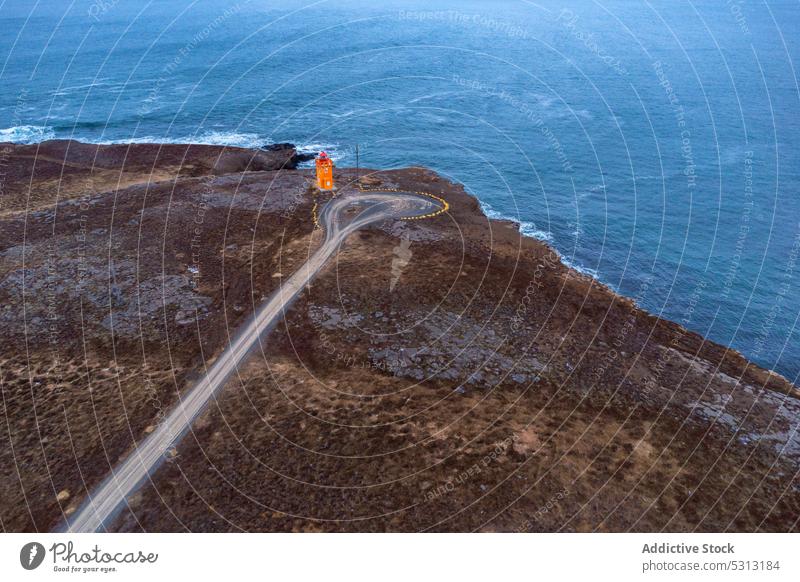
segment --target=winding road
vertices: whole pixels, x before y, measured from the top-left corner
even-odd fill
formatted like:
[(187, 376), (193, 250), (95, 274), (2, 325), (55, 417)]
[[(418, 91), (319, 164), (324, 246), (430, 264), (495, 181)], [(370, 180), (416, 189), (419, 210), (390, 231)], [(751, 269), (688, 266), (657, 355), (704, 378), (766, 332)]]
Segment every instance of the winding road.
[(207, 404), (217, 390), (221, 388), (265, 332), (269, 330), (303, 289), (337, 251), (348, 235), (361, 228), (389, 219), (406, 219), (433, 215), (448, 208), (445, 202), (417, 193), (400, 191), (370, 192), (354, 192), (333, 198), (321, 208), (317, 220), (325, 231), (324, 241), (305, 264), (282, 284), (257, 310), (254, 315), (234, 337), (228, 347), (208, 370), (207, 375), (186, 393), (161, 424), (134, 449), (131, 453), (89, 497), (63, 527), (65, 532), (89, 532), (102, 531), (123, 507), (128, 497), (159, 467), (168, 451), (175, 446)]

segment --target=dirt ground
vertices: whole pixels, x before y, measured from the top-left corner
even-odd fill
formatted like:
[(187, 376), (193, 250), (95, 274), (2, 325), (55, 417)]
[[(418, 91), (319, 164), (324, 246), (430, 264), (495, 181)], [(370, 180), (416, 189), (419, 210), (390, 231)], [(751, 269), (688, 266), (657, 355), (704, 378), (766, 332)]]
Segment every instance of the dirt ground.
[[(796, 531), (799, 512), (798, 477), (800, 403), (797, 390), (780, 377), (748, 363), (741, 355), (637, 309), (632, 301), (565, 267), (544, 243), (521, 237), (513, 223), (488, 220), (463, 189), (422, 168), (368, 173), (367, 186), (428, 191), (449, 200), (451, 212), (435, 219), (384, 224), (355, 234), (246, 363), (111, 528), (122, 531)], [(307, 170), (286, 169), (286, 158), (276, 155), (249, 172), (247, 151), (207, 150), (193, 157), (176, 150), (164, 158), (145, 147), (132, 154), (100, 155), (103, 175), (84, 191), (84, 169), (64, 165), (72, 175), (60, 195), (49, 190), (55, 172), (49, 164), (40, 179), (30, 150), (20, 153), (18, 177), (4, 193), (0, 226), (0, 297), (3, 307), (2, 422), (1, 526), (8, 531), (49, 530), (60, 523), (193, 382), (255, 305), (305, 260), (320, 239), (310, 219), (314, 199)], [(69, 156), (69, 148), (51, 146), (45, 162), (87, 165), (86, 154)], [(355, 179), (353, 170), (338, 170), (340, 185)]]

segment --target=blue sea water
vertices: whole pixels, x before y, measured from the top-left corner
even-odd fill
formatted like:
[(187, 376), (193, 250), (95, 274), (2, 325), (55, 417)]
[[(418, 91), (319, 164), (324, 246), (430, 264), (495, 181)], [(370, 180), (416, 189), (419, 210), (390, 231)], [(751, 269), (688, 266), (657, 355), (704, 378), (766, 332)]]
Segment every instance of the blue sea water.
[(354, 145), (360, 144), (362, 164), (373, 167), (428, 166), (459, 182), (482, 201), (488, 213), (517, 219), (523, 232), (550, 241), (567, 262), (632, 298), (651, 312), (679, 322), (713, 340), (734, 347), (758, 363), (797, 382), (800, 371), (800, 102), (796, 66), (800, 50), (800, 6), (795, 0), (757, 3), (719, 0), (634, 2), (623, 0), (597, 2), (527, 1), (257, 1), (5, 0), (0, 5), (0, 141), (34, 142), (55, 137), (95, 141), (187, 141), (253, 146), (282, 141), (332, 151), (340, 165), (354, 165)]

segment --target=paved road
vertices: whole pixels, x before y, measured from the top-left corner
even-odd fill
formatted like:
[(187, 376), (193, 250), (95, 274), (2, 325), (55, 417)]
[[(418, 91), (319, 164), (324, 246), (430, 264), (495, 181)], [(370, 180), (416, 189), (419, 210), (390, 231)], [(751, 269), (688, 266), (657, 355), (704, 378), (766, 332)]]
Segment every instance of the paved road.
[(386, 219), (419, 216), (432, 213), (440, 209), (439, 203), (429, 198), (406, 192), (361, 192), (337, 197), (321, 208), (318, 221), (325, 228), (325, 239), (321, 246), (301, 268), (284, 282), (278, 290), (259, 307), (254, 316), (241, 330), (208, 371), (207, 375), (185, 394), (160, 426), (140, 443), (136, 448), (89, 497), (63, 528), (66, 532), (92, 532), (104, 529), (124, 505), (127, 499), (162, 462), (165, 455), (186, 432), (217, 390), (222, 386), (248, 354), (263, 333), (276, 323), (290, 304), (338, 249), (348, 235), (358, 229)]

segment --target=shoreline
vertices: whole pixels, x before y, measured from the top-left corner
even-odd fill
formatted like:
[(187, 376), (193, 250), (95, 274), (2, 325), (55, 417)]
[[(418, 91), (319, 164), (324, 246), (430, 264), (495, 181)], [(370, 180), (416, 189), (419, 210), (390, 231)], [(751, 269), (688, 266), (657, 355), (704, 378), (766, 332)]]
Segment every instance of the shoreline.
[[(702, 342), (721, 347), (728, 352), (748, 362), (750, 366), (755, 366), (770, 375), (788, 384), (794, 388), (795, 396), (800, 398), (800, 386), (796, 385), (784, 375), (776, 370), (764, 367), (753, 361), (745, 354), (735, 347), (715, 341), (686, 326), (679, 322), (654, 313), (640, 303), (637, 298), (622, 294), (619, 290), (598, 278), (596, 271), (572, 264), (554, 245), (548, 232), (546, 238), (523, 232), (523, 224), (517, 219), (505, 217), (500, 213), (492, 210), (490, 211), (497, 216), (492, 217), (485, 212), (485, 203), (473, 194), (466, 192), (467, 195), (475, 199), (487, 220), (501, 224), (511, 224), (515, 226), (520, 237), (533, 241), (546, 247), (553, 253), (557, 255), (561, 265), (572, 273), (573, 277), (583, 278), (623, 302), (653, 318), (676, 326), (681, 330), (683, 335), (689, 334), (700, 338)], [(648, 280), (652, 281), (652, 276), (648, 276)]]

